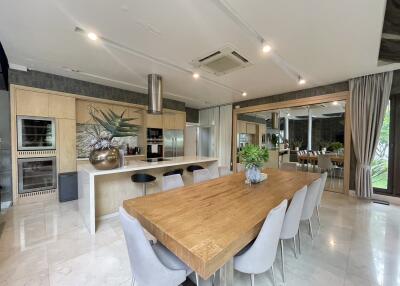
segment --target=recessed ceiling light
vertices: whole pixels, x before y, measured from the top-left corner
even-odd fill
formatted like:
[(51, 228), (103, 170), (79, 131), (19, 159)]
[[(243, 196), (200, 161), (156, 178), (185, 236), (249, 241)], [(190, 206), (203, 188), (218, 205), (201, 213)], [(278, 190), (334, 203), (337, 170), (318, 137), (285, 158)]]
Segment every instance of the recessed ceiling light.
[(335, 101), (331, 104), (336, 105), (338, 105), (338, 103), (339, 102)]
[(263, 53), (269, 53), (272, 49), (273, 48), (269, 45), (265, 44), (262, 49)]
[(246, 92), (242, 92), (242, 96), (245, 97), (247, 96), (247, 93)]
[(290, 113), (288, 113), (287, 116), (290, 116)]
[(91, 32), (87, 34), (88, 38), (94, 41), (95, 41), (99, 38), (98, 37), (95, 33)]
[(300, 77), (298, 81), (298, 84), (303, 85), (306, 83), (306, 80)]
[(193, 73), (193, 75), (192, 75), (194, 79), (197, 79), (201, 76), (197, 73)]

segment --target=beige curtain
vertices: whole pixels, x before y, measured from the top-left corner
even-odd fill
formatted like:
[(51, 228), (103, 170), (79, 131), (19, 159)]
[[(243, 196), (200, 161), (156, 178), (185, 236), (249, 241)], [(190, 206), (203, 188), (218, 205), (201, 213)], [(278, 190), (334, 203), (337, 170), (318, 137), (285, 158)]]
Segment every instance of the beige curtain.
[(373, 191), (371, 177), (371, 165), (378, 142), (385, 112), (388, 104), (393, 76), (393, 72), (387, 72), (385, 73), (365, 76), (350, 80), (350, 94), (351, 92), (350, 104), (352, 135), (354, 149), (357, 160), (355, 183), (357, 196), (365, 198), (371, 198)]

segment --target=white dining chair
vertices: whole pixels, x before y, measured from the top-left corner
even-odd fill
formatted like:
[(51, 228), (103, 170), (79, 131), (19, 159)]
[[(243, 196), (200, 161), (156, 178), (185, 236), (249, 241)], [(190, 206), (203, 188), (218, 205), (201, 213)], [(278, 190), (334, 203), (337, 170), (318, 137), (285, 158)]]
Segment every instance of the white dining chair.
[[(309, 227), (309, 234), (310, 232), (311, 239), (313, 239), (313, 235), (312, 224), (311, 219), (315, 208), (319, 193), (320, 189), (321, 180), (319, 177), (318, 179), (311, 183), (307, 188), (307, 192), (303, 208), (301, 217), (301, 221), (308, 221)], [(299, 251), (301, 251), (301, 247), (300, 236), (299, 237)]]
[(210, 173), (208, 169), (201, 169), (197, 170), (194, 170), (193, 173), (193, 181), (194, 183), (198, 183), (210, 180), (212, 178)]
[(279, 205), (270, 211), (264, 222), (260, 232), (255, 240), (252, 244), (247, 246), (234, 257), (234, 269), (243, 273), (250, 274), (251, 280), (251, 285), (254, 286), (254, 282), (255, 274), (263, 273), (270, 269), (271, 269), (273, 278), (274, 286), (275, 284), (274, 263), (285, 214), (287, 206), (287, 200), (283, 200)]
[(120, 219), (124, 233), (128, 251), (132, 274), (132, 285), (147, 286), (177, 286), (184, 282), (186, 278), (193, 271), (172, 253), (159, 243), (152, 245), (150, 243), (145, 237), (143, 229), (138, 221), (127, 213), (123, 207), (120, 207), (119, 212)]
[(232, 174), (232, 173), (229, 166), (220, 166), (218, 167), (219, 177), (222, 177), (227, 176)]
[(184, 185), (184, 183), (180, 174), (173, 174), (175, 175), (163, 176), (162, 179), (162, 189), (163, 191), (167, 191), (176, 188), (183, 187)]
[(317, 199), (315, 210), (317, 215), (318, 223), (320, 226), (320, 217), (319, 210), (321, 203), (322, 198), (325, 187), (326, 182), (327, 178), (327, 172), (324, 172), (321, 176), (321, 180), (319, 193)]
[(284, 247), (283, 240), (292, 239), (293, 241), (295, 257), (297, 258), (296, 243), (296, 237), (299, 233), (299, 226), (303, 207), (305, 199), (307, 192), (307, 186), (304, 186), (303, 188), (297, 191), (294, 195), (286, 212), (281, 232), (280, 237), (281, 254), (282, 274), (283, 281), (285, 282), (284, 257)]
[(297, 171), (297, 163), (295, 162), (285, 162), (281, 163), (280, 169), (282, 170), (291, 171)]
[[(333, 183), (334, 177), (334, 173), (333, 171), (335, 167), (331, 160), (331, 155), (325, 154), (320, 154), (322, 155), (318, 155), (318, 168), (320, 172), (328, 172), (328, 176), (329, 174), (331, 179), (330, 182), (331, 182), (330, 187), (332, 187), (332, 181)], [(333, 177), (333, 180), (332, 179)]]

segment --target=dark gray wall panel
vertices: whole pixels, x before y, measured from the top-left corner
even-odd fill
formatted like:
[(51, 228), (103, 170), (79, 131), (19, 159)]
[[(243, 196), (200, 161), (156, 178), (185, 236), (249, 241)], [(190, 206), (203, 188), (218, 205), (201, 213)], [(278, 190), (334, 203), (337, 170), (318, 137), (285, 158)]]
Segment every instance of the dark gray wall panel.
[(197, 109), (186, 107), (186, 122), (197, 123), (199, 123), (199, 110)]
[[(106, 99), (142, 105), (147, 105), (148, 101), (147, 94), (139, 93), (112, 87), (74, 79), (52, 74), (45, 73), (37, 71), (30, 71), (26, 72), (9, 69), (9, 83), (50, 90), (75, 94), (97, 98)], [(179, 101), (168, 99), (164, 99), (163, 102), (165, 108), (182, 111), (185, 111), (185, 103)]]
[(12, 202), (12, 196), (11, 163), (11, 142), (10, 119), (10, 100), (8, 91), (4, 91), (0, 90), (0, 136), (1, 140), (0, 145), (0, 186), (2, 187), (0, 190), (1, 202), (3, 206), (5, 202)]

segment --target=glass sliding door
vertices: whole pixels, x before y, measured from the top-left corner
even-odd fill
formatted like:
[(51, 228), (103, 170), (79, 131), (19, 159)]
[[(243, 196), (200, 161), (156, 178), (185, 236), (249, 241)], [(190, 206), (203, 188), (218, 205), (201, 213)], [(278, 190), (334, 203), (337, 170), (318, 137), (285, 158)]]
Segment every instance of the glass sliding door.
[(372, 182), (374, 189), (374, 193), (383, 194), (396, 196), (400, 196), (400, 176), (397, 175), (400, 173), (400, 94), (396, 95), (392, 95), (386, 111), (377, 148), (371, 168), (372, 176)]

